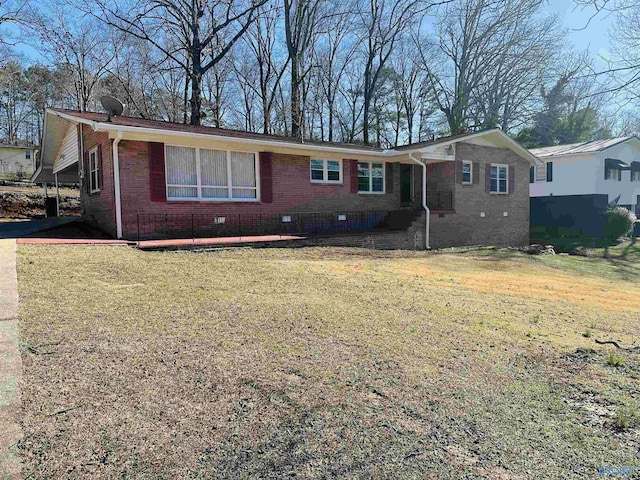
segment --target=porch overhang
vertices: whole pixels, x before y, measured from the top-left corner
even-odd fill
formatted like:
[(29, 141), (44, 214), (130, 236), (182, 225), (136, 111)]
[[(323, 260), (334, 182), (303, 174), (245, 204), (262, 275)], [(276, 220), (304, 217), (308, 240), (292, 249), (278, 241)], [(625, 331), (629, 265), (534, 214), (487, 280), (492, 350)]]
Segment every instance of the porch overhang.
[[(78, 122), (72, 119), (62, 118), (52, 114), (48, 110), (45, 115), (44, 124), (44, 132), (42, 142), (42, 147), (40, 153), (40, 163), (31, 178), (32, 183), (52, 183), (56, 181), (56, 175), (58, 183), (79, 183), (79, 178), (77, 166), (78, 160), (78, 151), (77, 144), (73, 145), (67, 152), (61, 152), (64, 143), (67, 136), (74, 133)], [(77, 142), (77, 135), (74, 140)]]

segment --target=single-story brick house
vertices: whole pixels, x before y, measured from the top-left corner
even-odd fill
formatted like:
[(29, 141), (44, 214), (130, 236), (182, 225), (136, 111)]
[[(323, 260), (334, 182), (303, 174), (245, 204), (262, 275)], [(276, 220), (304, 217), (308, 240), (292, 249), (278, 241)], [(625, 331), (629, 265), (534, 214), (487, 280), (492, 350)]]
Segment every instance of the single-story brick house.
[(32, 178), (35, 183), (81, 181), (82, 216), (116, 238), (136, 239), (176, 229), (182, 235), (212, 236), (231, 226), (242, 234), (269, 229), (289, 232), (296, 221), (301, 231), (330, 232), (348, 224), (360, 231), (382, 224), (399, 226), (403, 229), (379, 244), (392, 248), (435, 248), (464, 245), (523, 245), (529, 241), (529, 168), (540, 161), (499, 129), (463, 134), (385, 150), (359, 145), (312, 141), (200, 126), (194, 126), (120, 116), (109, 119), (106, 114), (48, 108), (46, 114), (40, 166)]

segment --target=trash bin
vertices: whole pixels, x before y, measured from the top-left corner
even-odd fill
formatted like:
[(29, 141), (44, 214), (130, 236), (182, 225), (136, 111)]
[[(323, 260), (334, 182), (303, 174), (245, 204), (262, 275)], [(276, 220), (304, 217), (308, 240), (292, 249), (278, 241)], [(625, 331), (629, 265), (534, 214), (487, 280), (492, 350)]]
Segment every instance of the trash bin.
[(57, 217), (57, 198), (55, 197), (46, 197), (45, 200), (45, 207), (46, 217)]

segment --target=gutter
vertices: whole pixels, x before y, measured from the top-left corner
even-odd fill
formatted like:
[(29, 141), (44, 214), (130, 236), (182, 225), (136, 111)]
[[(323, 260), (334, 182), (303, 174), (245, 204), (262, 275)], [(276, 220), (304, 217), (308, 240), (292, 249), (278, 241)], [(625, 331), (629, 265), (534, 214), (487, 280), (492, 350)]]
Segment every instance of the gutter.
[(123, 136), (123, 132), (119, 130), (117, 133), (117, 137), (113, 140), (112, 149), (113, 165), (115, 203), (116, 215), (116, 234), (117, 239), (122, 239), (122, 233), (121, 196), (120, 186), (119, 151), (118, 146)]
[(426, 164), (413, 156), (413, 153), (409, 153), (409, 157), (412, 161), (416, 163), (422, 167), (422, 206), (426, 213), (425, 228), (425, 249), (430, 250), (430, 210), (427, 204), (427, 171)]

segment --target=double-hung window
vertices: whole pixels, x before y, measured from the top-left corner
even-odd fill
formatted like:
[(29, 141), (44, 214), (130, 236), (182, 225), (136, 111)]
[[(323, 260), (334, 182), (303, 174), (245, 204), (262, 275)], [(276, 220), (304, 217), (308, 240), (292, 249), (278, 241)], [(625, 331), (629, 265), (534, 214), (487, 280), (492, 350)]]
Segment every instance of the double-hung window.
[(312, 183), (342, 183), (342, 166), (340, 160), (328, 160), (310, 159), (310, 179)]
[(358, 193), (384, 193), (384, 189), (385, 171), (383, 163), (359, 162), (358, 165)]
[(506, 194), (508, 191), (508, 166), (499, 164), (491, 164), (490, 181), (490, 193), (502, 194)]
[(257, 156), (254, 152), (239, 152), (198, 148), (170, 146), (166, 146), (165, 157), (166, 168), (167, 200), (236, 201), (258, 201)]
[(89, 173), (89, 189), (90, 193), (95, 193), (99, 191), (99, 166), (97, 148), (95, 148), (89, 152)]
[(471, 184), (472, 182), (472, 175), (473, 163), (470, 161), (463, 161), (462, 164), (462, 184)]

